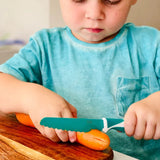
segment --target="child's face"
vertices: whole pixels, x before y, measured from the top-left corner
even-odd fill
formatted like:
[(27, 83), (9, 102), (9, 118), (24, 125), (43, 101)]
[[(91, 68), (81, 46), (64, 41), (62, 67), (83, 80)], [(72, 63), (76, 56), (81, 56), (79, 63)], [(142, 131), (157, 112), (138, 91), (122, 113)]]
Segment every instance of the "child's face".
[(72, 31), (73, 35), (80, 40), (90, 43), (98, 43), (107, 41), (111, 39), (116, 36), (116, 35), (125, 22), (129, 12), (131, 6), (136, 3), (136, 0), (60, 0), (60, 3), (63, 17), (66, 24)]

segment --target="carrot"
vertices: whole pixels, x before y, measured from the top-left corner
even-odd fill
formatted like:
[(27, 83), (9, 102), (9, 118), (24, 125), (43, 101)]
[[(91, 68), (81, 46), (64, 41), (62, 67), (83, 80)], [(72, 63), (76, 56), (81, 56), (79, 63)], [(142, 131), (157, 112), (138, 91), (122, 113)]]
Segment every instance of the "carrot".
[(16, 113), (16, 117), (19, 122), (24, 125), (32, 127), (35, 127), (29, 115), (21, 113)]
[(86, 132), (77, 132), (77, 142), (89, 148), (96, 150), (104, 150), (109, 147), (110, 143), (110, 139), (109, 139), (108, 135), (107, 135), (104, 133), (96, 129), (92, 129), (91, 131), (84, 133)]
[[(104, 150), (109, 147), (110, 143), (110, 138), (104, 133), (98, 130), (94, 129), (90, 130), (92, 131), (86, 132), (77, 132), (77, 142), (85, 146), (94, 150)], [(32, 121), (29, 116), (29, 115), (21, 113), (16, 113), (16, 117), (19, 122), (23, 124), (31, 127), (35, 127)]]

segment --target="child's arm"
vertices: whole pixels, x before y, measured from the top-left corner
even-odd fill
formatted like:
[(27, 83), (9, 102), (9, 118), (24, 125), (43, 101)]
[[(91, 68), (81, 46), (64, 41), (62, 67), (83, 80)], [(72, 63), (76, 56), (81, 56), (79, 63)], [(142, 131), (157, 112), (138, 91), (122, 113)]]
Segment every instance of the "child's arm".
[(51, 129), (44, 127), (39, 124), (41, 119), (44, 117), (48, 116), (59, 117), (76, 117), (77, 112), (75, 108), (60, 96), (46, 88), (40, 85), (34, 83), (24, 82), (17, 79), (10, 75), (4, 73), (0, 73), (0, 111), (4, 113), (15, 113), (17, 112), (29, 114), (36, 128), (45, 136), (56, 142), (61, 140), (65, 142), (69, 140), (73, 143), (76, 139), (76, 133), (74, 132), (69, 132)]
[(160, 91), (158, 92), (156, 92), (144, 99), (131, 105), (128, 110), (125, 116), (125, 130), (127, 135), (130, 136), (134, 136), (134, 138), (139, 139), (160, 139)]

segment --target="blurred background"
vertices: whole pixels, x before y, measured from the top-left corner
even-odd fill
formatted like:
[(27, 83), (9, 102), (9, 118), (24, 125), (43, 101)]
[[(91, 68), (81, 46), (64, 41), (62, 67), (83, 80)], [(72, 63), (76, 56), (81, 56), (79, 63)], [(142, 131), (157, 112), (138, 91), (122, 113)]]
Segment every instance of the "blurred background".
[[(37, 31), (43, 28), (48, 28), (60, 26), (64, 26), (64, 24), (61, 15), (59, 4), (59, 0), (4, 0), (0, 0), (0, 63), (4, 62), (7, 59), (19, 50), (29, 39), (29, 37)], [(152, 26), (160, 30), (160, 17), (159, 19), (160, 11), (160, 0), (137, 0), (137, 5), (133, 6), (129, 15), (127, 22), (132, 22), (138, 25), (147, 25)]]

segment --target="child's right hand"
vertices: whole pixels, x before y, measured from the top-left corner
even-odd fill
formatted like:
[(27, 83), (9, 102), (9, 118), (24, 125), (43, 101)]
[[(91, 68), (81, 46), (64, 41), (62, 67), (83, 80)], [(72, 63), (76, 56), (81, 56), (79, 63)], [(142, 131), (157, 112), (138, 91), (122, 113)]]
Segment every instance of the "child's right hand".
[(33, 89), (32, 87), (32, 92), (30, 93), (28, 102), (25, 103), (28, 105), (29, 105), (28, 112), (29, 115), (33, 122), (35, 126), (40, 132), (43, 135), (55, 142), (61, 141), (66, 142), (66, 141), (75, 142), (76, 140), (76, 132), (57, 130), (59, 129), (54, 129), (42, 126), (40, 124), (41, 119), (45, 117), (63, 117), (68, 118), (77, 117), (77, 111), (75, 107), (74, 107), (70, 104), (63, 98), (57, 94), (47, 89), (42, 86), (36, 85), (34, 85)]

